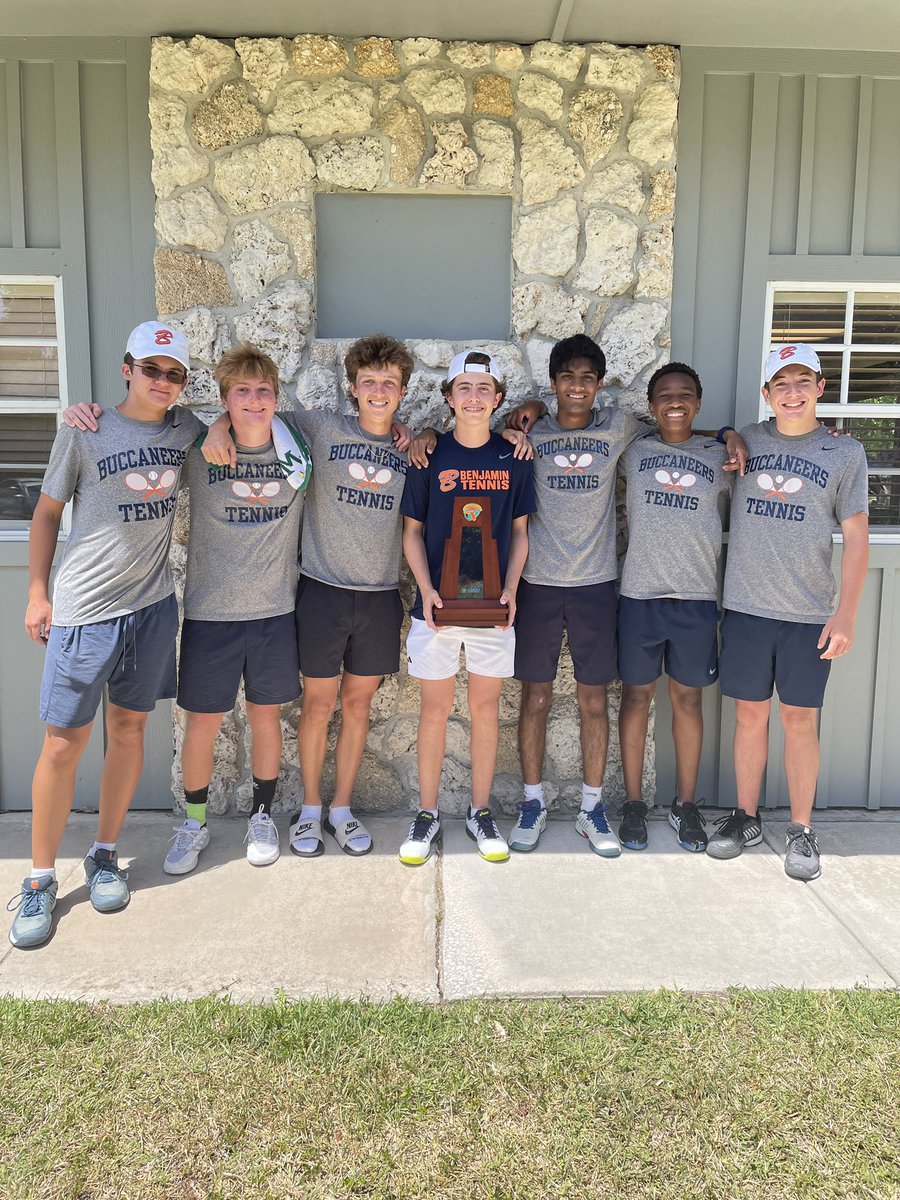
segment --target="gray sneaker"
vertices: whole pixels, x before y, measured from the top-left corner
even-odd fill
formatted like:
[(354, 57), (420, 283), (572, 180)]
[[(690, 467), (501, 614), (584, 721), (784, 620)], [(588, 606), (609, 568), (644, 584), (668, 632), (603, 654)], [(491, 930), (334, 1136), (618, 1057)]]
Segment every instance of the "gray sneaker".
[(24, 880), (20, 892), (7, 903), (7, 910), (17, 912), (9, 932), (9, 941), (14, 947), (25, 948), (36, 946), (48, 940), (52, 931), (52, 913), (57, 901), (58, 882), (49, 876), (38, 880), (28, 877)]
[(731, 859), (740, 855), (745, 847), (759, 844), (762, 840), (761, 818), (757, 815), (751, 817), (740, 808), (736, 808), (728, 815), (715, 822), (716, 833), (710, 838), (706, 850), (707, 854), (717, 859)]
[(208, 846), (210, 839), (207, 825), (199, 826), (186, 820), (183, 824), (174, 828), (174, 835), (163, 865), (164, 873), (178, 875), (189, 873), (197, 866), (200, 852)]
[(127, 871), (119, 867), (117, 860), (117, 852), (98, 849), (95, 854), (86, 856), (83, 863), (84, 868), (85, 882), (89, 888), (92, 906), (99, 912), (112, 912), (124, 908), (130, 902), (130, 894), (127, 884)]
[(798, 823), (790, 823), (786, 831), (786, 854), (784, 864), (785, 872), (789, 877), (803, 881), (810, 881), (819, 877), (821, 873), (819, 850), (816, 836), (810, 828)]
[(545, 807), (537, 800), (525, 800), (519, 804), (519, 815), (516, 824), (511, 832), (508, 844), (510, 849), (519, 852), (529, 852), (536, 847), (541, 834), (546, 826), (547, 817)]

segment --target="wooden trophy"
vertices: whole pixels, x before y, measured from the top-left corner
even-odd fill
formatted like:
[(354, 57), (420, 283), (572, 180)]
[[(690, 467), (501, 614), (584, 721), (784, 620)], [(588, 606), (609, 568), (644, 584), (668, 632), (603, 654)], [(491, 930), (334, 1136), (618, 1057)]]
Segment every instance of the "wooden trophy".
[(497, 545), (492, 533), (490, 497), (486, 496), (455, 497), (450, 537), (445, 544), (439, 593), (444, 607), (432, 609), (436, 626), (492, 627), (505, 624), (508, 616), (508, 605), (500, 603), (501, 585)]

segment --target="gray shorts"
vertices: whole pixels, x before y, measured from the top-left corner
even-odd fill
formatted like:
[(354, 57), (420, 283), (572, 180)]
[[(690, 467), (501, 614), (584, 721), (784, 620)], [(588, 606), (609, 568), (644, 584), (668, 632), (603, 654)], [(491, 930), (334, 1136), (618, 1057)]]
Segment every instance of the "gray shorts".
[(40, 713), (42, 721), (61, 728), (81, 728), (93, 721), (102, 698), (103, 687), (108, 684), (110, 703), (129, 710), (150, 713), (159, 699), (174, 698), (176, 694), (176, 669), (175, 646), (178, 627), (177, 603), (174, 594), (137, 612), (107, 621), (75, 626), (51, 626), (41, 686)]

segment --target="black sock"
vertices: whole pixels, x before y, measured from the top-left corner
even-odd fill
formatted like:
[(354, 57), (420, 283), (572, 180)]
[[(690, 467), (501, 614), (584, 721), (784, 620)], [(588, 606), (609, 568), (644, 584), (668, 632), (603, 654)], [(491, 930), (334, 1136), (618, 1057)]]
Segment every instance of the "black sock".
[(269, 780), (261, 780), (253, 775), (253, 811), (257, 812), (261, 809), (266, 815), (271, 815), (271, 808), (277, 783), (277, 778)]

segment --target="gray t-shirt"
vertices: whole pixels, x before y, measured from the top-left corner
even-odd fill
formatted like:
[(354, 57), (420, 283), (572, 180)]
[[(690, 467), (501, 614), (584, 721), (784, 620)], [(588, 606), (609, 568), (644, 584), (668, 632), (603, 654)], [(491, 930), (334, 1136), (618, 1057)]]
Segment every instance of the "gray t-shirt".
[(294, 410), (298, 426), (309, 446), (313, 463), (312, 479), (308, 489), (301, 544), (301, 574), (327, 584), (352, 590), (375, 591), (395, 589), (399, 581), (402, 521), (400, 506), (408, 464), (406, 456), (395, 451), (390, 434), (376, 437), (361, 430), (357, 416), (345, 416), (328, 410), (305, 410), (298, 405)]
[(615, 488), (618, 459), (632, 442), (648, 433), (648, 425), (615, 405), (592, 411), (589, 424), (584, 429), (561, 429), (555, 416), (549, 413), (535, 422), (529, 433), (535, 452), (533, 462), (537, 510), (529, 522), (529, 553), (523, 576), (529, 583), (552, 586), (586, 586), (615, 579), (618, 573), (615, 549)]
[(204, 427), (194, 414), (176, 406), (159, 422), (137, 421), (112, 408), (104, 412), (97, 432), (86, 432), (62, 426), (56, 436), (41, 491), (63, 503), (74, 498), (71, 530), (53, 588), (53, 623), (57, 625), (83, 625), (109, 620), (147, 607), (167, 597), (175, 590), (168, 559), (180, 472), (188, 449)]
[(620, 595), (637, 599), (670, 598), (688, 600), (716, 600), (718, 591), (717, 569), (722, 547), (722, 524), (718, 498), (731, 493), (734, 476), (722, 470), (728, 452), (716, 440), (695, 434), (685, 442), (670, 445), (652, 433), (631, 445), (622, 458), (626, 479), (626, 507), (628, 523), (628, 547), (622, 573)]
[(190, 449), (183, 478), (190, 491), (190, 528), (183, 612), (188, 619), (207, 621), (247, 621), (277, 616), (293, 611), (297, 590), (299, 538), (305, 493), (293, 488), (284, 476), (271, 440), (265, 447), (249, 448), (237, 444), (236, 467), (215, 467), (206, 462), (199, 448)]
[(740, 432), (750, 451), (745, 476), (736, 479), (724, 587), (725, 608), (772, 619), (814, 624), (825, 623), (832, 614), (836, 590), (831, 568), (833, 532), (838, 524), (857, 513), (867, 512), (867, 476), (865, 451), (860, 443), (849, 437), (834, 438), (820, 429), (801, 436), (787, 436), (777, 432), (774, 420), (748, 426)]

